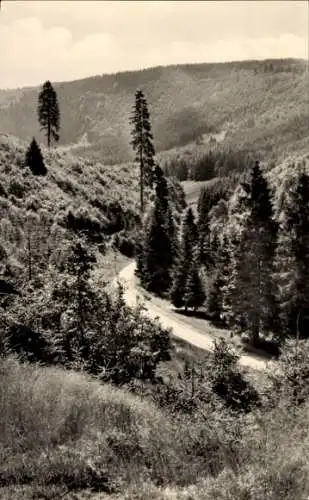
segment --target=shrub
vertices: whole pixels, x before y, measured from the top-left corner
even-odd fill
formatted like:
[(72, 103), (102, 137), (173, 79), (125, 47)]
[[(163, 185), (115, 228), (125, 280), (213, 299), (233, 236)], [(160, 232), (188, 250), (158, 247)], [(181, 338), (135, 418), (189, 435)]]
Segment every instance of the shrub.
[(25, 189), (24, 185), (17, 180), (15, 179), (10, 182), (8, 193), (18, 198), (23, 198), (23, 197), (25, 193)]
[(214, 350), (208, 362), (208, 372), (211, 386), (215, 394), (221, 399), (227, 407), (235, 411), (247, 413), (251, 411), (254, 407), (260, 403), (260, 399), (258, 394), (254, 387), (245, 379), (238, 366), (239, 355), (235, 352), (233, 348), (225, 339), (214, 340)]
[(89, 240), (95, 243), (103, 243), (103, 226), (99, 220), (95, 218), (90, 215), (87, 209), (80, 208), (74, 212), (70, 208), (65, 216), (63, 222), (66, 228), (71, 230), (77, 234), (81, 236), (86, 235)]
[(279, 398), (283, 399), (290, 405), (303, 405), (309, 398), (309, 343), (305, 340), (301, 340), (297, 342), (293, 340), (287, 340), (285, 344), (281, 349), (281, 353), (274, 372), (269, 374), (270, 379), (272, 383), (272, 394), (277, 394)]

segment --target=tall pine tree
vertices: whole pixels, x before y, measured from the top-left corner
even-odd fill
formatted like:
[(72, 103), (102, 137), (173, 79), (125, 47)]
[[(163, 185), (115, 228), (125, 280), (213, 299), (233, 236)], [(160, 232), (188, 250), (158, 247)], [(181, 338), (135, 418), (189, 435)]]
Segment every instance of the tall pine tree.
[(46, 81), (43, 85), (42, 89), (39, 95), (38, 102), (38, 116), (39, 122), (41, 126), (41, 130), (44, 130), (46, 135), (48, 148), (49, 148), (51, 144), (51, 140), (57, 142), (59, 141), (60, 119), (60, 112), (59, 108), (57, 95), (50, 81)]
[(135, 103), (132, 116), (131, 115), (130, 122), (133, 126), (132, 133), (132, 139), (131, 143), (136, 155), (135, 159), (139, 163), (140, 169), (140, 195), (141, 213), (143, 213), (144, 207), (144, 187), (147, 186), (152, 187), (154, 179), (154, 160), (155, 152), (153, 144), (153, 138), (151, 128), (150, 115), (148, 109), (148, 105), (145, 97), (143, 91), (138, 89), (135, 94)]

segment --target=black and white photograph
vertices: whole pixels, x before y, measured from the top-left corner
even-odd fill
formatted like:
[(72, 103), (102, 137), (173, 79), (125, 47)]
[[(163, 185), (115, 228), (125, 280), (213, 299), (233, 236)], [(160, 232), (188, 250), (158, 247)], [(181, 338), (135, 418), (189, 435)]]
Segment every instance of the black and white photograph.
[(0, 0), (0, 500), (309, 500), (309, 2), (305, 0), (134, 0)]

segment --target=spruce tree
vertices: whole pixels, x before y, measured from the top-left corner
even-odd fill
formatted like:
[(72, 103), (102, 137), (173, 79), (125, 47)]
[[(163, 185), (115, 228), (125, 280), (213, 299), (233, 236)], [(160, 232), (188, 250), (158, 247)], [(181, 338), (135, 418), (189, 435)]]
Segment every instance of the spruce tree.
[(273, 218), (273, 210), (270, 191), (266, 180), (257, 161), (251, 173), (251, 181), (243, 186), (248, 195), (244, 196), (239, 206), (243, 205), (244, 211), (243, 215), (235, 214), (238, 219), (241, 228), (239, 233), (230, 239), (231, 270), (229, 278), (225, 287), (225, 313), (231, 324), (236, 325), (241, 329), (245, 328), (248, 331), (252, 345), (258, 345), (261, 330), (268, 330), (276, 325), (274, 316), (276, 312), (276, 292), (273, 277), (277, 232), (277, 226)]
[(295, 335), (297, 330), (297, 318), (300, 312), (308, 311), (309, 307), (309, 176), (301, 170), (296, 180), (285, 190), (281, 217), (282, 221), (280, 230), (276, 260), (276, 266), (277, 270), (276, 277), (279, 283), (279, 288), (280, 292), (279, 296), (281, 315), (284, 331), (284, 335)]
[(184, 228), (185, 228), (184, 232), (184, 236), (186, 236), (186, 238), (192, 242), (192, 246), (196, 246), (198, 239), (198, 231), (197, 226), (195, 222), (195, 218), (191, 207), (190, 206), (187, 210), (184, 220)]
[(25, 160), (26, 165), (30, 168), (33, 175), (43, 176), (47, 174), (47, 170), (45, 166), (43, 156), (39, 147), (34, 137), (30, 144), (26, 153)]
[(171, 291), (170, 297), (173, 304), (177, 309), (184, 305), (184, 301), (185, 287), (189, 270), (192, 263), (194, 249), (198, 239), (197, 228), (195, 223), (193, 211), (190, 207), (186, 213), (184, 220), (182, 229), (181, 246), (180, 253)]
[(211, 237), (209, 223), (210, 222), (209, 218), (211, 210), (221, 199), (227, 199), (229, 195), (229, 189), (219, 185), (210, 186), (201, 190), (198, 202), (198, 221), (197, 225), (198, 229), (199, 259), (202, 264), (209, 268), (214, 264), (210, 245), (211, 245), (210, 241)]
[(216, 260), (214, 272), (210, 286), (208, 290), (207, 297), (207, 308), (208, 312), (213, 318), (218, 320), (222, 319), (223, 307), (223, 288), (226, 284), (228, 279), (228, 275), (230, 267), (230, 255), (228, 249), (228, 241), (225, 234), (222, 239), (222, 242), (218, 242), (218, 247), (216, 251)]
[(60, 302), (62, 308), (66, 308), (66, 320), (63, 328), (56, 340), (57, 348), (65, 351), (65, 355), (69, 361), (73, 361), (81, 356), (86, 358), (90, 347), (88, 342), (87, 333), (95, 328), (97, 309), (98, 306), (96, 297), (90, 282), (90, 274), (96, 259), (92, 251), (90, 251), (82, 240), (76, 240), (69, 244), (66, 253), (61, 277), (56, 285), (55, 294), (56, 300)]
[(190, 266), (186, 281), (185, 287), (184, 300), (185, 309), (189, 308), (193, 308), (195, 311), (204, 304), (206, 298), (204, 289), (199, 273), (198, 259), (195, 257), (192, 262)]
[(44, 130), (46, 134), (48, 148), (50, 147), (52, 138), (55, 142), (59, 142), (60, 117), (60, 113), (59, 108), (57, 94), (52, 85), (50, 81), (46, 81), (43, 85), (42, 89), (39, 95), (38, 102), (38, 116), (39, 122), (41, 126), (41, 130)]
[(151, 129), (150, 115), (148, 109), (148, 105), (145, 97), (143, 91), (138, 89), (135, 94), (135, 103), (132, 116), (131, 115), (130, 122), (133, 126), (132, 131), (132, 139), (131, 144), (136, 154), (135, 159), (139, 164), (140, 170), (140, 195), (141, 211), (143, 214), (144, 206), (144, 187), (147, 186), (152, 187), (154, 179), (153, 177), (154, 171), (154, 160), (155, 152), (153, 144), (153, 137)]
[(158, 294), (164, 294), (170, 289), (174, 266), (176, 258), (175, 252), (176, 244), (176, 229), (173, 224), (173, 220), (169, 200), (167, 182), (160, 167), (156, 166), (155, 172), (156, 186), (156, 196), (149, 222), (145, 228), (145, 237), (140, 249), (141, 255), (138, 256), (138, 275), (140, 276), (142, 285), (148, 290)]

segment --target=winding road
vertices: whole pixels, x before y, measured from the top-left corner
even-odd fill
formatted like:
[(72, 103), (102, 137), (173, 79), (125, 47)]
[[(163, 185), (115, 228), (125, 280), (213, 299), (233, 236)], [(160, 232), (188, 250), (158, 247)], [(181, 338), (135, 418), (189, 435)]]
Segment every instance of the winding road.
[[(161, 325), (166, 328), (170, 328), (172, 334), (197, 347), (208, 351), (213, 349), (213, 339), (218, 336), (218, 329), (213, 328), (205, 319), (198, 325), (192, 325), (187, 318), (182, 318), (172, 307), (167, 301), (154, 297), (139, 289), (135, 275), (135, 262), (132, 262), (125, 267), (113, 281), (115, 287), (119, 281), (124, 287), (124, 299), (129, 306), (134, 306), (138, 303), (142, 304), (145, 308), (145, 314), (151, 318), (160, 321)], [(243, 354), (239, 361), (242, 365), (255, 370), (265, 370), (267, 366), (267, 361), (257, 355), (251, 354)], [(222, 335), (227, 334), (222, 329)]]

